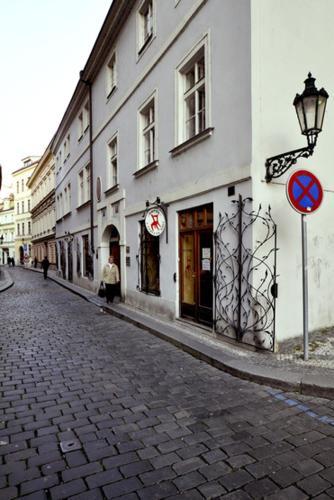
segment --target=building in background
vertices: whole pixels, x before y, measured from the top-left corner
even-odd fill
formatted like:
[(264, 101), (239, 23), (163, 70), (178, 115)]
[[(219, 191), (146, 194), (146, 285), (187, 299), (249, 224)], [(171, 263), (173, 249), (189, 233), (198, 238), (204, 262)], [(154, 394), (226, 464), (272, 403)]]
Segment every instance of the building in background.
[(12, 194), (8, 197), (4, 198), (0, 204), (0, 265), (8, 264), (8, 259), (14, 258), (15, 252), (15, 240), (14, 205), (14, 197)]
[(40, 263), (46, 255), (50, 261), (51, 269), (56, 267), (55, 222), (56, 224), (55, 209), (55, 165), (53, 156), (49, 145), (40, 159), (26, 185), (31, 192), (31, 209), (30, 207), (32, 226), (32, 232), (31, 237), (32, 247), (31, 258)]
[(32, 231), (31, 210), (31, 192), (27, 185), (29, 179), (38, 163), (39, 157), (29, 156), (22, 160), (23, 166), (12, 173), (14, 196), (15, 200), (14, 202), (15, 236), (15, 259), (17, 264), (28, 265), (31, 260), (31, 235)]

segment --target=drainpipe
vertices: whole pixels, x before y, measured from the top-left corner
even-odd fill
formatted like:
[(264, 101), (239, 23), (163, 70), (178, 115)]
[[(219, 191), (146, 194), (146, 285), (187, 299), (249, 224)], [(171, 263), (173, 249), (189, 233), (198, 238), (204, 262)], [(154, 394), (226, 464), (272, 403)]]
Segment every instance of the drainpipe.
[[(93, 169), (93, 139), (92, 122), (93, 124), (92, 117), (92, 85), (90, 81), (83, 79), (83, 71), (80, 71), (80, 81), (85, 84), (88, 88), (89, 92), (89, 145), (90, 167), (90, 201), (91, 199), (90, 208), (90, 222), (91, 244), (91, 251), (93, 255), (95, 254), (94, 241), (94, 206), (93, 202), (94, 188), (93, 181), (94, 183), (93, 174), (94, 170)], [(94, 263), (93, 265), (93, 273), (94, 271)]]

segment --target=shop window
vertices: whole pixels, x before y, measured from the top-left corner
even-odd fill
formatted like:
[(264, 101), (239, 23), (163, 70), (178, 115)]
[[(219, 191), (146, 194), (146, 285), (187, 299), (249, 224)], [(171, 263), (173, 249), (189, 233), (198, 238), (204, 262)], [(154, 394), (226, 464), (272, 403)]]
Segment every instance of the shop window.
[(90, 278), (94, 277), (93, 276), (93, 261), (90, 253), (89, 246), (89, 239), (88, 235), (84, 235), (83, 237), (82, 235), (83, 253), (83, 276)]
[(157, 295), (160, 295), (160, 266), (159, 243), (159, 237), (150, 235), (146, 229), (144, 222), (141, 222), (141, 241), (140, 262), (141, 284), (141, 291)]

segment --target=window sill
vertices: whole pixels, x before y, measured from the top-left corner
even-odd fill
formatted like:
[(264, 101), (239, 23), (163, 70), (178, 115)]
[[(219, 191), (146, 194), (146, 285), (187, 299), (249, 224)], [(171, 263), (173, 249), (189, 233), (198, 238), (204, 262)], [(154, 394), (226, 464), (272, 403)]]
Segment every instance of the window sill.
[(116, 90), (117, 86), (115, 84), (111, 89), (107, 95), (107, 101), (109, 101), (109, 100)]
[(118, 191), (119, 189), (119, 184), (116, 184), (112, 186), (106, 190), (104, 192), (105, 195), (108, 195)]
[(72, 212), (70, 211), (67, 212), (67, 213), (63, 215), (62, 219), (64, 219), (70, 216)]
[(80, 210), (88, 206), (89, 204), (90, 206), (90, 200), (88, 200), (86, 201), (80, 205), (79, 204), (76, 208), (76, 210)]
[(196, 144), (208, 138), (212, 135), (214, 129), (213, 127), (209, 127), (198, 134), (194, 136), (170, 150), (169, 152), (173, 158), (174, 157), (178, 155), (181, 154)]
[(153, 170), (158, 167), (159, 161), (160, 160), (154, 160), (154, 161), (139, 169), (135, 172), (133, 174), (134, 177), (136, 178), (141, 176)]

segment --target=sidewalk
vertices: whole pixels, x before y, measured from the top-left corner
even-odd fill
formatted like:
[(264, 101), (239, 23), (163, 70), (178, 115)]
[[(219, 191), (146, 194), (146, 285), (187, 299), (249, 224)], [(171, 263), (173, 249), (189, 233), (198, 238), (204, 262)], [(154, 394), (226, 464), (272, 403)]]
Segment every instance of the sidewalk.
[[(323, 331), (311, 336), (310, 345), (310, 359), (306, 363), (302, 358), (302, 350), (299, 339), (289, 340), (280, 346), (280, 353), (255, 352), (232, 345), (222, 340), (212, 337), (204, 329), (180, 320), (169, 321), (150, 316), (139, 310), (121, 303), (115, 303), (108, 305), (94, 293), (82, 288), (56, 276), (52, 271), (48, 273), (50, 279), (113, 315), (132, 323), (169, 342), (198, 358), (232, 375), (258, 383), (267, 385), (288, 391), (319, 397), (334, 398), (334, 336), (332, 330)], [(27, 270), (42, 273), (39, 269), (23, 268)]]

